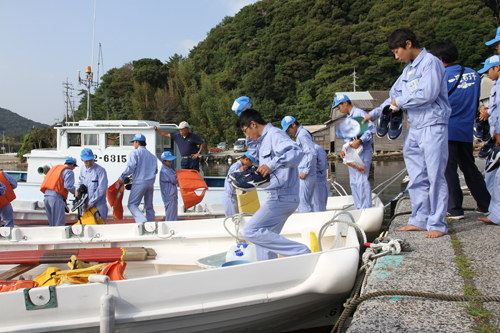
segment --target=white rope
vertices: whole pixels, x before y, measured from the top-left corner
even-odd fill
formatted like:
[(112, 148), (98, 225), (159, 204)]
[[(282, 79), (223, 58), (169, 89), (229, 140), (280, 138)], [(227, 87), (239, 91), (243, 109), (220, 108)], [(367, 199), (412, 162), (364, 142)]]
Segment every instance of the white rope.
[[(358, 236), (358, 240), (362, 239), (363, 244), (367, 243), (366, 235), (364, 231), (360, 226), (355, 223), (355, 220), (351, 213), (344, 211), (340, 211), (335, 214), (331, 220), (323, 225), (320, 230), (318, 238), (318, 243), (320, 251), (323, 251), (322, 247), (321, 240), (325, 233), (328, 228), (336, 223), (344, 223), (354, 228)], [(350, 221), (336, 219), (341, 215), (345, 215), (352, 220)], [(336, 240), (341, 238), (337, 236), (335, 241), (331, 248), (335, 248), (334, 247), (338, 241)], [(336, 234), (341, 235), (341, 230)]]
[[(242, 221), (242, 217), (247, 216), (252, 216), (252, 214), (244, 213), (240, 213), (238, 214), (234, 214), (236, 215), (226, 217), (223, 222), (223, 225), (227, 232), (234, 238), (235, 238), (238, 244), (243, 243), (247, 242), (246, 241), (242, 236), (239, 231), (240, 225)], [(232, 221), (235, 227), (235, 233), (237, 234), (233, 234), (227, 227), (226, 224), (226, 220), (229, 220), (227, 219), (232, 219)]]

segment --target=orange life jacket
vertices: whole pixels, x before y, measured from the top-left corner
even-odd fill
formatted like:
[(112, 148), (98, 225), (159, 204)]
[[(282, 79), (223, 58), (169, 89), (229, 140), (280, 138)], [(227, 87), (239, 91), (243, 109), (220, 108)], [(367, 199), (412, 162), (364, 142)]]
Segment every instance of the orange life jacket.
[(44, 179), (41, 186), (41, 190), (44, 194), (47, 188), (58, 193), (67, 199), (69, 191), (64, 187), (64, 180), (62, 177), (62, 172), (66, 169), (70, 169), (64, 165), (56, 165), (49, 170)]
[(120, 185), (118, 180), (114, 183), (108, 187), (106, 194), (108, 203), (113, 209), (113, 217), (116, 219), (123, 219), (123, 207), (122, 203), (124, 191), (124, 185), (122, 184)]
[[(178, 169), (176, 173), (177, 175), (179, 185), (181, 194), (184, 204), (185, 209), (189, 209), (203, 200), (206, 190), (208, 190), (206, 183), (198, 171), (190, 169)], [(199, 189), (203, 189), (202, 195), (198, 196), (194, 191)]]
[(0, 182), (1, 182), (5, 185), (6, 189), (6, 191), (4, 195), (0, 197), (0, 208), (4, 207), (15, 199), (16, 197), (15, 193), (11, 185), (7, 180), (5, 176), (3, 171), (0, 171)]

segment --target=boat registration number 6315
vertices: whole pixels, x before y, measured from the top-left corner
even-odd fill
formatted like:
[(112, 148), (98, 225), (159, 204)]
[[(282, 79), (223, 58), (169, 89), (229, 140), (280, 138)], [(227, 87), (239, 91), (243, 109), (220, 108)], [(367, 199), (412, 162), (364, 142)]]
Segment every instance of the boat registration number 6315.
[(102, 160), (105, 162), (109, 162), (126, 163), (127, 161), (127, 155), (109, 155), (107, 154), (103, 156), (99, 156), (95, 154), (94, 153), (95, 159), (96, 160)]

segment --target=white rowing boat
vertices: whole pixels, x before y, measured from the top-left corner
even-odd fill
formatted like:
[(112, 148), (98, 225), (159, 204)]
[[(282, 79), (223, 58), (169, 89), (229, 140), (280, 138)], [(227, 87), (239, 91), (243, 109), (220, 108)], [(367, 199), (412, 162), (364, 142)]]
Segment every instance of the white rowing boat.
[[(277, 332), (332, 323), (343, 301), (353, 286), (359, 261), (359, 244), (353, 227), (340, 228), (338, 223), (327, 230), (321, 240), (324, 251), (303, 255), (228, 267), (218, 267), (217, 258), (235, 244), (235, 240), (223, 226), (224, 219), (166, 222), (147, 222), (143, 224), (102, 225), (63, 227), (15, 228), (0, 228), (0, 251), (147, 246), (157, 252), (156, 259), (129, 262), (125, 271), (126, 280), (104, 284), (65, 285), (56, 286), (52, 294), (49, 287), (45, 287), (0, 293), (0, 310), (10, 315), (3, 317), (0, 332), (35, 332), (60, 331), (97, 332), (103, 319), (100, 315), (100, 298), (108, 292), (116, 301), (113, 321), (116, 325), (116, 332), (255, 332)], [(332, 211), (319, 213), (294, 214), (289, 218), (281, 234), (290, 239), (310, 245), (310, 231), (319, 235), (321, 228), (334, 217)], [(375, 217), (380, 209), (376, 207), (352, 212), (352, 218), (365, 230), (379, 230), (382, 218)], [(49, 266), (43, 264), (24, 274), (26, 278), (35, 277)], [(248, 217), (242, 217), (239, 226), (241, 230)], [(4, 271), (12, 266), (2, 265)], [(235, 233), (234, 227), (227, 227)], [(349, 218), (344, 214), (342, 220)]]

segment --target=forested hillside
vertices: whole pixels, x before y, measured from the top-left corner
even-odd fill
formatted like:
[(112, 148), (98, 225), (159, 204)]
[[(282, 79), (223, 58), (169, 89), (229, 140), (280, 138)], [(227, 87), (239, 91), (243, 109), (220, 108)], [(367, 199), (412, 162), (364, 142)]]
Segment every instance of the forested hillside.
[(36, 122), (21, 116), (9, 110), (0, 107), (0, 134), (4, 134), (6, 136), (13, 134), (19, 134), (23, 136), (28, 133), (34, 128), (45, 128), (49, 127), (49, 125)]
[[(145, 119), (171, 123), (186, 119), (192, 126), (194, 131), (213, 145), (220, 141), (233, 142), (242, 135), (233, 128), (236, 117), (230, 110), (233, 100), (242, 95), (250, 96), (254, 104), (254, 108), (262, 112), (266, 119), (276, 124), (287, 114), (295, 116), (302, 124), (320, 124), (328, 119), (331, 103), (336, 91), (353, 91), (353, 72), (356, 68), (358, 91), (389, 89), (404, 67), (393, 56), (386, 43), (387, 38), (395, 28), (408, 27), (414, 30), (422, 46), (429, 48), (439, 39), (451, 39), (459, 48), (461, 64), (479, 69), (483, 60), (496, 52), (493, 46), (487, 47), (483, 43), (495, 36), (498, 12), (495, 1), (465, 0), (289, 0), (262, 0), (246, 7), (233, 17), (227, 17), (207, 34), (207, 38), (196, 46), (188, 55), (165, 55), (165, 59), (144, 59), (134, 60), (120, 68), (113, 68), (102, 77), (102, 83), (92, 100), (93, 119)], [(78, 117), (85, 118), (86, 101), (83, 97)]]

